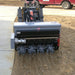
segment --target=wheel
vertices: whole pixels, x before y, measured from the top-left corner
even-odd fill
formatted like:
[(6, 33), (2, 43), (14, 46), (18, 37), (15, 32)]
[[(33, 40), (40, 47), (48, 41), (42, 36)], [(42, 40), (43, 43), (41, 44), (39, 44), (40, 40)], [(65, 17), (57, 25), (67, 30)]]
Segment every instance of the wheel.
[(70, 9), (72, 9), (73, 5), (71, 5)]
[(64, 9), (68, 9), (72, 8), (72, 6), (70, 2), (66, 1), (65, 0), (62, 4), (62, 6)]

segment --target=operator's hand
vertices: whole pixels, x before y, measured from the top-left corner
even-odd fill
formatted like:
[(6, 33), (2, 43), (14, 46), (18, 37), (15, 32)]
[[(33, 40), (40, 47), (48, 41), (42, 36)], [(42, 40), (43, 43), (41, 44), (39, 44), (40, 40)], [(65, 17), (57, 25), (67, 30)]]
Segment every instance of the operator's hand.
[(29, 1), (26, 1), (27, 4), (29, 4)]
[[(26, 3), (29, 4), (29, 1), (25, 0)], [(32, 3), (33, 5), (35, 2), (35, 0), (33, 0)]]
[(33, 4), (36, 2), (33, 0), (32, 3)]
[(35, 2), (35, 0), (33, 0), (32, 3), (33, 5)]
[(29, 1), (25, 0), (26, 3), (29, 4)]

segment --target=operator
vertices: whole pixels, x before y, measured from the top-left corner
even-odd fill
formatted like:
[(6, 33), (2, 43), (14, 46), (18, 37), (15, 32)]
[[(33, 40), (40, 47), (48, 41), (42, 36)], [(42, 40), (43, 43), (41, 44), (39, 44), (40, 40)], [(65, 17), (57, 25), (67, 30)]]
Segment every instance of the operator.
[(32, 1), (32, 4), (36, 3), (35, 2), (35, 0), (29, 0), (25, 0), (26, 3), (29, 4), (29, 1)]

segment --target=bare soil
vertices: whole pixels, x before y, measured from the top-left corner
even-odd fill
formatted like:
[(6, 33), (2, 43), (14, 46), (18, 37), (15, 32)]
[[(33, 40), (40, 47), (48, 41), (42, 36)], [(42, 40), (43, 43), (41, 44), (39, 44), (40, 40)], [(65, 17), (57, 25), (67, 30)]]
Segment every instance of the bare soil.
[(54, 75), (75, 75), (75, 70), (74, 72), (75, 68), (75, 17), (69, 17), (53, 16), (47, 15), (49, 16), (44, 16), (44, 21), (55, 21), (59, 22), (62, 26), (61, 28), (60, 43), (60, 47), (58, 51), (57, 51), (53, 54), (45, 54), (47, 53), (43, 54), (31, 55), (27, 54), (23, 56), (19, 56), (16, 51), (15, 54), (14, 64), (13, 68), (12, 75), (22, 75), (20, 74), (25, 75), (51, 75), (49, 74)]
[[(15, 53), (14, 64), (13, 66), (12, 75), (75, 75), (75, 17), (57, 16), (52, 16), (48, 15), (47, 17), (45, 14), (44, 19), (44, 21), (55, 21), (59, 22), (62, 26), (61, 28), (60, 41), (60, 47), (58, 51), (57, 51), (53, 54), (49, 53), (51, 54), (45, 54), (47, 53), (43, 54), (31, 55), (27, 54), (23, 56), (19, 56), (16, 51)], [(18, 3), (14, 1), (12, 2), (9, 1), (9, 0), (6, 2), (3, 1), (3, 4), (2, 3), (2, 1), (0, 1), (0, 5), (2, 4), (3, 5), (13, 5), (17, 6), (17, 5), (19, 6), (24, 3), (20, 2), (20, 4), (18, 1)]]
[(24, 4), (24, 0), (0, 0), (0, 5), (9, 6), (23, 6)]

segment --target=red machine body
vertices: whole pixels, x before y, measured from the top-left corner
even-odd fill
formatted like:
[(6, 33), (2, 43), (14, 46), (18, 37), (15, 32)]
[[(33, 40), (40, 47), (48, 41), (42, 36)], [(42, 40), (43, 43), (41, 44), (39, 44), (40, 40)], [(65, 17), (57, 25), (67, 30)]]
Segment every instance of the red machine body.
[(39, 3), (42, 4), (62, 4), (63, 1), (67, 1), (71, 3), (73, 6), (75, 4), (75, 0), (39, 0)]

